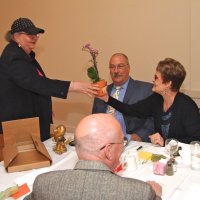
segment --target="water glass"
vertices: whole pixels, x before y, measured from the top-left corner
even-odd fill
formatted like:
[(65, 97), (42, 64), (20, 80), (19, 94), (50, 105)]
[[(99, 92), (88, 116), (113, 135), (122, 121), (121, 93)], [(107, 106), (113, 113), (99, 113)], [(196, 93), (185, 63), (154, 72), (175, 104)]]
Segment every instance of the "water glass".
[(190, 143), (191, 155), (191, 168), (194, 170), (200, 170), (200, 142), (198, 141), (194, 141)]
[(129, 171), (133, 171), (137, 169), (138, 160), (137, 151), (129, 151), (129, 153), (128, 151), (124, 157), (124, 165), (125, 163), (124, 168), (125, 169)]
[(125, 166), (126, 170), (131, 171), (133, 171), (137, 169), (137, 164), (135, 155), (130, 155), (126, 157), (126, 168)]

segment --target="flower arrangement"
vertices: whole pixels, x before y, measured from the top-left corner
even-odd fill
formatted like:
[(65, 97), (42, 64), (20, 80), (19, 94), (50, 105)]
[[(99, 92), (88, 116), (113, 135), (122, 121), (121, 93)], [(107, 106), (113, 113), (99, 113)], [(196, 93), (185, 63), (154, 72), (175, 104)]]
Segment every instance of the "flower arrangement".
[(90, 61), (91, 63), (92, 61), (92, 66), (87, 69), (87, 74), (89, 78), (90, 78), (93, 83), (100, 81), (102, 79), (99, 76), (98, 68), (97, 67), (97, 63), (96, 59), (99, 53), (97, 49), (95, 49), (90, 45), (92, 44), (87, 43), (87, 44), (83, 46), (82, 50), (87, 51), (89, 52), (92, 58)]
[(100, 88), (97, 92), (97, 96), (101, 96), (105, 95), (106, 91), (106, 86), (107, 84), (105, 80), (100, 78), (99, 73), (97, 66), (97, 64), (96, 57), (97, 57), (99, 53), (97, 49), (92, 48), (91, 44), (87, 43), (89, 44), (84, 45), (82, 49), (83, 50), (88, 51), (90, 54), (92, 58), (90, 61), (91, 63), (92, 61), (92, 66), (87, 69), (87, 74), (89, 78), (90, 78), (92, 82), (96, 84)]

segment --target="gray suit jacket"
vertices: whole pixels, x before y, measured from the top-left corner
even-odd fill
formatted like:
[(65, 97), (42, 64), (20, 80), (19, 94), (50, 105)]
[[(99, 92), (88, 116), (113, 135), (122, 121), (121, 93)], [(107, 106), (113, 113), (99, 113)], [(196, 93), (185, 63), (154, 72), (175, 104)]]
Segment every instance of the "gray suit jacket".
[[(154, 133), (154, 125), (153, 118), (149, 118), (143, 119), (135, 117), (132, 117), (124, 116), (124, 120), (126, 125), (127, 133), (130, 134), (135, 133), (139, 135), (144, 142), (148, 142), (150, 141), (148, 137), (150, 134)], [(123, 101), (124, 103), (133, 104), (151, 95), (152, 93), (152, 84), (145, 82), (134, 80), (130, 78), (125, 95)], [(105, 113), (107, 108), (107, 104), (103, 101), (97, 98), (95, 98), (92, 110), (92, 113)], [(109, 84), (107, 88), (108, 94), (110, 94), (113, 86), (113, 84)]]
[(78, 161), (78, 162), (73, 170), (56, 171), (43, 174), (39, 175), (36, 179), (33, 186), (33, 192), (24, 199), (27, 200), (151, 200), (160, 199), (151, 188), (149, 184), (146, 183), (139, 180), (121, 177), (112, 173), (108, 167), (102, 163), (98, 161)]

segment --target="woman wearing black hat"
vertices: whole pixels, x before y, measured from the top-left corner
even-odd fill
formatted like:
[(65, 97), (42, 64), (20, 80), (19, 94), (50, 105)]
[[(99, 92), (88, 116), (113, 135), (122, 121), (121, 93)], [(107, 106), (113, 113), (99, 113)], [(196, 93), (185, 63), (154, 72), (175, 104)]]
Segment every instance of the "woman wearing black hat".
[[(0, 60), (0, 122), (4, 121), (34, 117), (39, 117), (40, 122), (41, 140), (44, 141), (50, 137), (50, 125), (52, 122), (52, 107), (51, 96), (65, 99), (69, 91), (77, 91), (91, 95), (95, 93), (92, 89), (94, 89), (90, 83), (85, 83), (56, 80), (53, 80), (46, 77), (41, 67), (35, 58), (35, 53), (33, 52), (40, 34), (44, 33), (44, 30), (35, 26), (32, 21), (26, 18), (19, 18), (12, 23), (11, 30), (8, 32), (7, 37), (9, 43), (3, 51)], [(2, 133), (2, 128), (0, 123), (0, 133)]]

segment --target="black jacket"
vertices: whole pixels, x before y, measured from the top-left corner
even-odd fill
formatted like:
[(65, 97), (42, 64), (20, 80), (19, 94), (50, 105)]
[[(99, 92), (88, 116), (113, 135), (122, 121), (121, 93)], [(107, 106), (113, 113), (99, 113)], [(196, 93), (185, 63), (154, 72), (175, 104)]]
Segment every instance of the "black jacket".
[[(188, 96), (182, 93), (177, 93), (177, 94), (172, 105), (172, 116), (170, 120), (170, 126), (168, 136), (168, 138), (174, 138), (179, 140), (180, 142), (189, 143), (192, 141), (200, 141), (200, 116), (198, 108), (195, 102)], [(161, 120), (163, 108), (163, 99), (161, 95), (155, 93), (147, 98), (135, 104), (127, 105), (129, 104), (124, 104), (109, 96), (108, 104), (125, 114), (132, 116), (142, 117), (146, 117), (153, 116), (154, 120), (155, 132), (159, 132), (162, 136), (161, 124)]]
[[(2, 53), (0, 60), (0, 122), (4, 121), (34, 117), (39, 117), (41, 137), (42, 141), (47, 140), (50, 136), (50, 125), (52, 122), (52, 107), (51, 96), (62, 98), (66, 99), (70, 82), (57, 80), (48, 79), (45, 75), (41, 67), (35, 58), (35, 53), (31, 51), (30, 55), (27, 55), (22, 48), (17, 45), (14, 41), (11, 41), (5, 48)], [(0, 124), (0, 133), (4, 131), (2, 131), (1, 123)], [(38, 69), (42, 75), (42, 76), (38, 74)]]

